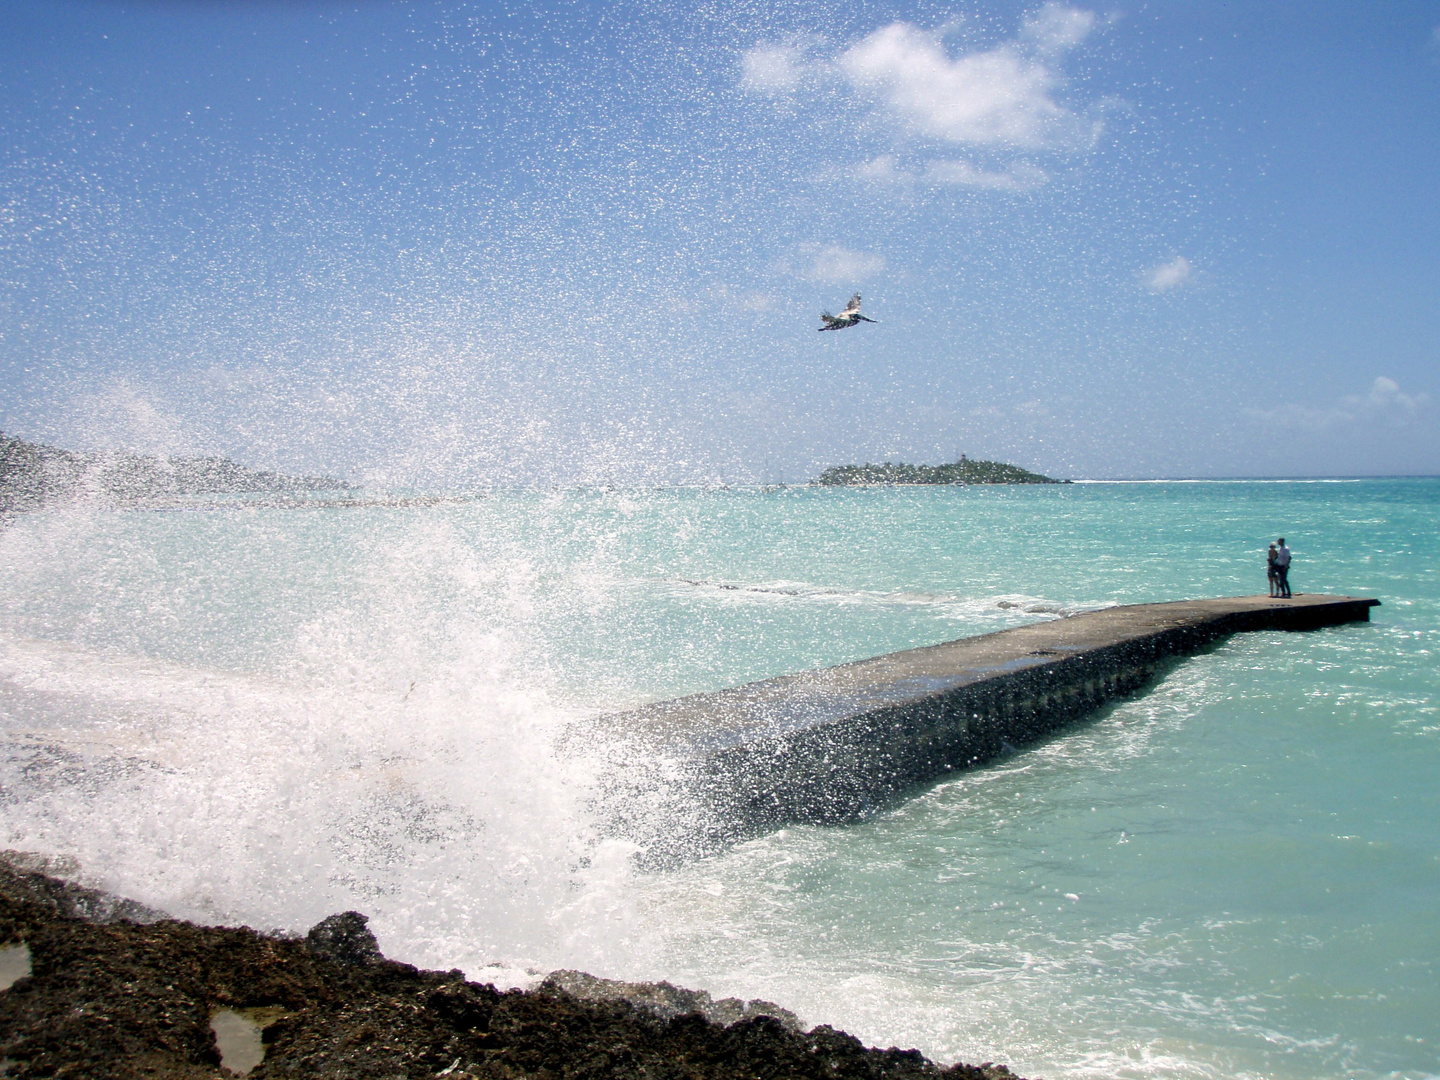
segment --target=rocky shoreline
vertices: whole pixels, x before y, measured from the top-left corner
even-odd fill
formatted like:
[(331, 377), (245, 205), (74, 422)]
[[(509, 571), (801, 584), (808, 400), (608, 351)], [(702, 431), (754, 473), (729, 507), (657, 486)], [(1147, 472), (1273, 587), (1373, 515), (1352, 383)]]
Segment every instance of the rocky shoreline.
[(936, 1065), (914, 1050), (866, 1048), (853, 1037), (825, 1026), (802, 1032), (793, 1014), (763, 1001), (720, 1000), (665, 984), (627, 984), (574, 972), (556, 972), (534, 991), (501, 990), (466, 980), (460, 971), (427, 971), (385, 959), (359, 913), (344, 913), (322, 921), (304, 940), (171, 920), (158, 911), (44, 874), (45, 864), (6, 852), (0, 859), (0, 1076), (193, 1079), (237, 1076), (395, 1080), (399, 1078), (672, 1078), (768, 1080), (781, 1077), (892, 1080), (1019, 1080), (1003, 1065)]

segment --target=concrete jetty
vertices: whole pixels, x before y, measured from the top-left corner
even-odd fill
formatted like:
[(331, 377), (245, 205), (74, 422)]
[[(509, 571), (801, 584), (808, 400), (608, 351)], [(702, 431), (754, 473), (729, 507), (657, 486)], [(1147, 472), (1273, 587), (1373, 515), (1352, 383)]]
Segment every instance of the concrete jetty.
[(630, 812), (628, 831), (661, 858), (667, 846), (710, 848), (793, 823), (838, 823), (857, 818), (927, 781), (984, 762), (1054, 732), (1106, 704), (1143, 688), (1166, 661), (1194, 653), (1236, 632), (1262, 630), (1297, 631), (1367, 620), (1374, 598), (1308, 595), (1285, 600), (1256, 596), (1115, 607), (658, 703), (601, 720), (625, 740), (672, 763), (686, 790), (686, 804), (702, 808), (687, 836), (646, 836)]

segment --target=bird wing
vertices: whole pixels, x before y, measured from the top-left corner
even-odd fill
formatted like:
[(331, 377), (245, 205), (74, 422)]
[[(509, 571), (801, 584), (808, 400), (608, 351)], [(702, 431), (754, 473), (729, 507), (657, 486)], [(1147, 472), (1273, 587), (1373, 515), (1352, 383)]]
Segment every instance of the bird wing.
[(828, 325), (833, 325), (841, 321), (841, 320), (827, 311), (822, 311), (820, 318)]
[(842, 314), (843, 315), (854, 314), (860, 312), (861, 302), (861, 295), (857, 293), (852, 296)]

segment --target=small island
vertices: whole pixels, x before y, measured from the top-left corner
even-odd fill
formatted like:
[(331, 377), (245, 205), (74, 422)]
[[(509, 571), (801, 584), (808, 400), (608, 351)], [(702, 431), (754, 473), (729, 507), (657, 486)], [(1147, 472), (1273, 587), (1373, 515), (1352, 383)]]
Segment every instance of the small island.
[(52, 500), (88, 494), (122, 504), (167, 497), (243, 493), (288, 493), (350, 490), (350, 484), (328, 476), (291, 476), (248, 467), (219, 456), (167, 457), (121, 453), (85, 454), (23, 440), (0, 432), (0, 512), (33, 509)]
[(1051, 484), (1072, 483), (1039, 474), (1011, 464), (985, 460), (972, 460), (962, 454), (958, 462), (935, 465), (916, 465), (886, 462), (878, 464), (832, 466), (824, 470), (813, 483), (828, 486), (881, 485), (940, 485)]

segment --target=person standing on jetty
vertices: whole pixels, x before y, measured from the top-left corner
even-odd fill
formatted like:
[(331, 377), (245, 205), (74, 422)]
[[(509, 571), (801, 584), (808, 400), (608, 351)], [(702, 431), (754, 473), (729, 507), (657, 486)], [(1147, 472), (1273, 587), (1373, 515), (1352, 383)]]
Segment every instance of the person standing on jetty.
[(1270, 543), (1267, 554), (1267, 577), (1269, 588), (1269, 597), (1274, 598), (1279, 595), (1277, 560), (1277, 549), (1275, 543)]
[(1278, 596), (1282, 598), (1291, 598), (1291, 591), (1288, 578), (1292, 557), (1290, 549), (1286, 545), (1284, 536), (1278, 538), (1275, 562), (1277, 574)]

